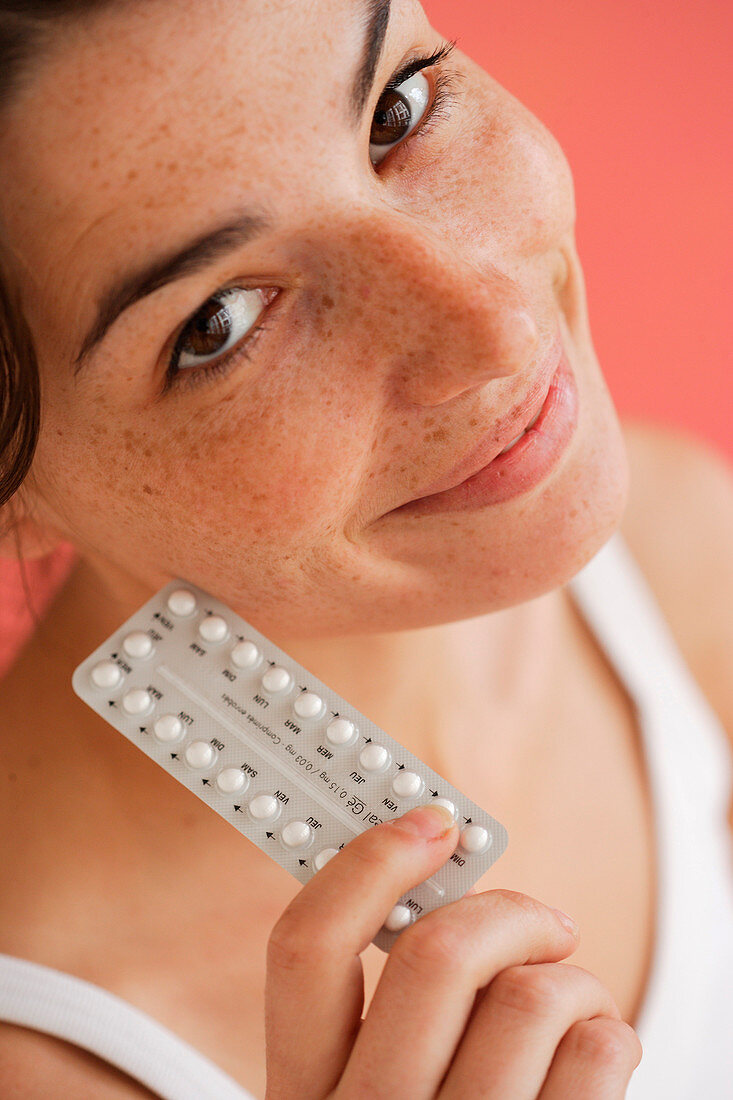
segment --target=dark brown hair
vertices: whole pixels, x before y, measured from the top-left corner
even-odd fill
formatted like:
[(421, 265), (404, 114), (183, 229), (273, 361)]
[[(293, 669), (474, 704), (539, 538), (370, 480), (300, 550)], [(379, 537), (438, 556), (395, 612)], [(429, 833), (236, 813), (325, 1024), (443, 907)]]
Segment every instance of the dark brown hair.
[[(31, 331), (23, 314), (19, 296), (2, 265), (3, 230), (0, 225), (0, 508), (9, 503), (24, 481), (32, 464), (40, 428), (40, 385), (37, 355)], [(110, 0), (0, 0), (0, 128), (3, 110), (31, 77), (34, 62), (51, 40), (54, 29), (62, 23), (107, 6)]]
[(13, 497), (28, 473), (36, 447), (40, 424), (40, 386), (37, 360), (32, 338), (18, 301), (10, 286), (0, 275), (0, 507)]

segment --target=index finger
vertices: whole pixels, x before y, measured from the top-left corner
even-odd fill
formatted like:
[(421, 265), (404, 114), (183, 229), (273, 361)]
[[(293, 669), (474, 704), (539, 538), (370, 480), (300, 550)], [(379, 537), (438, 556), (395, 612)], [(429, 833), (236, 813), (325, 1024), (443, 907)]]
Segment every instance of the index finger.
[[(309, 881), (290, 903), (275, 926), (268, 942), (265, 1017), (267, 1040), (268, 1096), (324, 1096), (336, 1085), (358, 1032), (363, 1004), (363, 972), (359, 954), (371, 943), (399, 896), (428, 877), (452, 854), (460, 835), (458, 827), (439, 817), (434, 806), (425, 806), (366, 830), (354, 838)], [(423, 820), (429, 835), (420, 835)]]

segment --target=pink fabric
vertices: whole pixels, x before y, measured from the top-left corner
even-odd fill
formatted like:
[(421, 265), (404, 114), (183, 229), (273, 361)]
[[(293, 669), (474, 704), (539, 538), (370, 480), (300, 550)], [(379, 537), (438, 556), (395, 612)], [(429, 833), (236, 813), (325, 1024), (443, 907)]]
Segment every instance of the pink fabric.
[[(20, 565), (16, 560), (1, 558), (0, 563), (0, 678), (7, 672), (16, 656), (31, 636), (35, 625), (28, 609)], [(76, 560), (77, 553), (72, 544), (62, 543), (53, 553), (41, 559), (25, 562), (23, 568), (36, 615), (40, 618), (58, 590), (63, 584)]]

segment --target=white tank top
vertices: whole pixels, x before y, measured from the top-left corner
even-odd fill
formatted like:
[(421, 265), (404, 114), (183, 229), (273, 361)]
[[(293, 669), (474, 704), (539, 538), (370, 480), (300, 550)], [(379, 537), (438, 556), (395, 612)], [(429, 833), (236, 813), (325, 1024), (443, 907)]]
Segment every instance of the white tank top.
[[(618, 531), (568, 585), (568, 590), (628, 692), (636, 710), (654, 807), (658, 888), (654, 950), (649, 980), (636, 1027), (644, 1052), (626, 1093), (627, 1100), (733, 1100), (733, 844), (726, 817), (733, 779), (733, 760), (727, 735), (688, 670), (648, 586)], [(87, 1049), (132, 1076), (165, 1100), (256, 1100), (252, 1095), (201, 1054), (143, 1012), (93, 984), (26, 960), (0, 954), (0, 1019), (48, 1033)]]

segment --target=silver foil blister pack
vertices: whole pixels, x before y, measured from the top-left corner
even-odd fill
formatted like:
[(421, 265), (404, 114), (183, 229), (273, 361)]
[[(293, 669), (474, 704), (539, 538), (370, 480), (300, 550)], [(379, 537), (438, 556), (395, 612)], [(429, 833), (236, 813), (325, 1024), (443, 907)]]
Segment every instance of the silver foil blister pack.
[(433, 875), (398, 898), (373, 942), (387, 952), (403, 929), (428, 912), (462, 897), (505, 850), (508, 838), (504, 826), (215, 597), (187, 581), (175, 580), (166, 585), (78, 666), (71, 677), (74, 691), (85, 703), (303, 884), (358, 833), (435, 799), (451, 807), (461, 835), (453, 854)]

